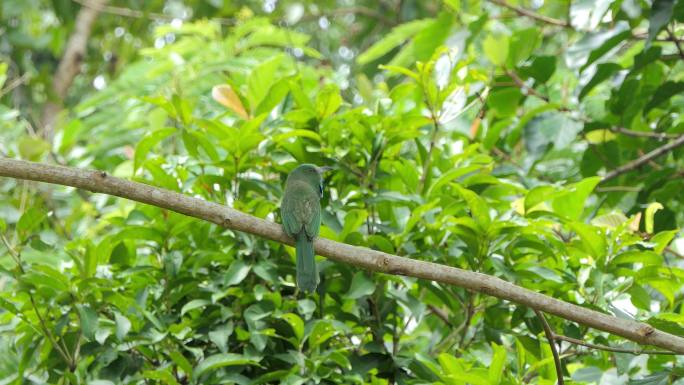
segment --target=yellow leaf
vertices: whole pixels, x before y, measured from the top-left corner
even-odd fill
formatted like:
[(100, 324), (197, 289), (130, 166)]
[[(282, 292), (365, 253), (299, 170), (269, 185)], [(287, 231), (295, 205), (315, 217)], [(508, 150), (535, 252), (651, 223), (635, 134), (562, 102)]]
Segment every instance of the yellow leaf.
[(214, 100), (235, 112), (237, 114), (244, 119), (249, 119), (249, 114), (248, 114), (239, 97), (233, 89), (228, 85), (220, 85), (212, 87), (212, 96)]

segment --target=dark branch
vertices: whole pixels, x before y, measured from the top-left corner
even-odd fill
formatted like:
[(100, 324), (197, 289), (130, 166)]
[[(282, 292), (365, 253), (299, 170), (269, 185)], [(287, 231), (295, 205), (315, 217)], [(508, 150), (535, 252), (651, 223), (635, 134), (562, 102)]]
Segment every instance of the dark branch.
[(666, 154), (675, 149), (683, 145), (684, 145), (684, 135), (681, 135), (672, 141), (647, 153), (642, 156), (627, 163), (606, 174), (600, 182), (603, 183), (615, 178), (622, 174), (633, 170), (654, 159)]
[(544, 316), (543, 313), (535, 309), (533, 309), (542, 324), (545, 334), (550, 346), (554, 360), (557, 378), (558, 385), (564, 385), (563, 373), (560, 359), (557, 347), (556, 347), (554, 335), (555, 335), (547, 321)]

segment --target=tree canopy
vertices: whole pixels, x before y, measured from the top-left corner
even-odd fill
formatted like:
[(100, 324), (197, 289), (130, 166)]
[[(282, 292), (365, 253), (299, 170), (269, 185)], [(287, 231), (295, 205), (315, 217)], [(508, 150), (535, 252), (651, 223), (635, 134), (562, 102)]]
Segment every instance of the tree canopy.
[[(660, 385), (684, 383), (684, 358), (663, 346), (642, 346), (610, 330), (626, 320), (643, 322), (642, 335), (664, 332), (684, 338), (684, 51), (684, 0), (519, 1), (507, 0), (381, 1), (3, 0), (0, 9), (0, 156), (64, 167), (32, 169), (27, 162), (0, 165), (0, 384), (305, 384), (309, 383), (482, 385), (575, 383)], [(321, 238), (494, 277), (541, 294), (527, 303), (476, 284), (428, 278), (413, 270), (351, 265), (332, 243), (321, 243), (318, 260), (322, 279), (315, 295), (296, 291), (294, 250), (278, 233), (237, 226), (227, 218), (191, 214), (198, 200), (221, 204), (257, 218), (280, 223), (278, 212), (286, 174), (302, 162), (336, 167), (327, 177), (322, 205)], [(606, 315), (606, 328), (595, 328), (578, 318), (548, 314), (547, 297)], [(154, 187), (140, 197), (97, 186), (109, 177), (114, 184), (123, 179)], [(158, 203), (166, 190), (187, 196), (186, 209)], [(74, 171), (71, 182), (57, 170), (100, 170), (102, 174)]]

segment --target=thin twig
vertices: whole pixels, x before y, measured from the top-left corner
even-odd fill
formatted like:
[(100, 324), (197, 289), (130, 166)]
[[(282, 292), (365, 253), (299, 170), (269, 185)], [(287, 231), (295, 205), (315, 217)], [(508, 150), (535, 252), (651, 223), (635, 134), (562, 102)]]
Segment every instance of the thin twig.
[(603, 345), (594, 344), (570, 337), (562, 335), (554, 334), (553, 337), (556, 340), (560, 340), (594, 349), (614, 352), (623, 353), (627, 353), (635, 355), (645, 354), (662, 355), (676, 355), (677, 353), (666, 351), (653, 350), (637, 349), (621, 348)]
[(17, 87), (25, 83), (29, 78), (29, 74), (30, 73), (26, 72), (24, 74), (8, 83), (6, 87), (1, 90), (0, 91), (0, 97), (2, 97)]
[(303, 16), (300, 21), (308, 21), (313, 19), (317, 19), (321, 17), (330, 16), (344, 15), (349, 14), (360, 15), (368, 17), (376, 20), (386, 25), (396, 25), (393, 21), (386, 17), (381, 13), (373, 9), (368, 7), (358, 6), (349, 7), (333, 9), (321, 14), (311, 14)]
[(526, 95), (530, 96), (534, 96), (548, 103), (550, 102), (548, 97), (541, 94), (536, 90), (532, 87), (527, 86), (524, 82), (514, 71), (510, 70), (506, 70), (506, 74), (514, 81), (515, 85), (523, 91)]
[(442, 320), (445, 324), (450, 325), (451, 325), (447, 312), (435, 306), (430, 304), (428, 307), (432, 313)]
[(488, 0), (491, 2), (513, 11), (522, 16), (524, 16), (547, 24), (554, 25), (566, 28), (572, 28), (571, 24), (566, 21), (553, 18), (538, 14), (529, 10), (516, 6), (509, 4), (505, 1), (501, 0)]
[(642, 190), (642, 188), (640, 187), (626, 186), (607, 186), (605, 187), (597, 187), (596, 190), (598, 192), (638, 192)]
[(647, 153), (642, 156), (627, 163), (606, 174), (603, 178), (600, 183), (604, 183), (622, 174), (633, 170), (648, 162), (669, 152), (683, 145), (684, 145), (684, 135), (681, 135), (672, 141)]
[(681, 45), (674, 32), (671, 28), (667, 28), (668, 35), (675, 44), (678, 52), (681, 58), (684, 59), (684, 50)]
[(541, 322), (547, 339), (549, 343), (552, 353), (554, 360), (556, 370), (558, 385), (564, 385), (563, 373), (560, 359), (557, 348), (555, 342), (555, 335), (543, 314), (543, 313), (536, 309), (533, 310)]
[(643, 131), (637, 131), (624, 128), (620, 127), (613, 127), (609, 129), (611, 131), (629, 136), (653, 138), (661, 140), (675, 138), (679, 135), (666, 133)]
[[(145, 18), (160, 21), (172, 21), (179, 18), (168, 15), (151, 12), (147, 12), (128, 8), (98, 4), (91, 0), (71, 0), (81, 5), (98, 11), (104, 13), (120, 16), (134, 18)], [(236, 20), (223, 18), (213, 18), (210, 20), (223, 25), (234, 25)]]
[(680, 258), (684, 259), (684, 255), (683, 255), (680, 253), (679, 253), (670, 247), (668, 246), (664, 248), (664, 250), (670, 253), (679, 258)]

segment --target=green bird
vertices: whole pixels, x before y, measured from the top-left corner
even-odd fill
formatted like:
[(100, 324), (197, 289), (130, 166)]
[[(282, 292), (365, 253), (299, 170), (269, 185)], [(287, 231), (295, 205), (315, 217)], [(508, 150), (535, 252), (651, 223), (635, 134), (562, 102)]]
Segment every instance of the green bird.
[(313, 240), (319, 234), (320, 224), (320, 201), (323, 191), (323, 184), (322, 173), (331, 169), (331, 167), (318, 167), (312, 164), (301, 164), (287, 176), (285, 190), (281, 205), (281, 214), (283, 222), (283, 228), (286, 234), (295, 239), (296, 243), (296, 277), (297, 285), (302, 291), (313, 292), (318, 284), (318, 274), (315, 263), (315, 258), (313, 246)]

